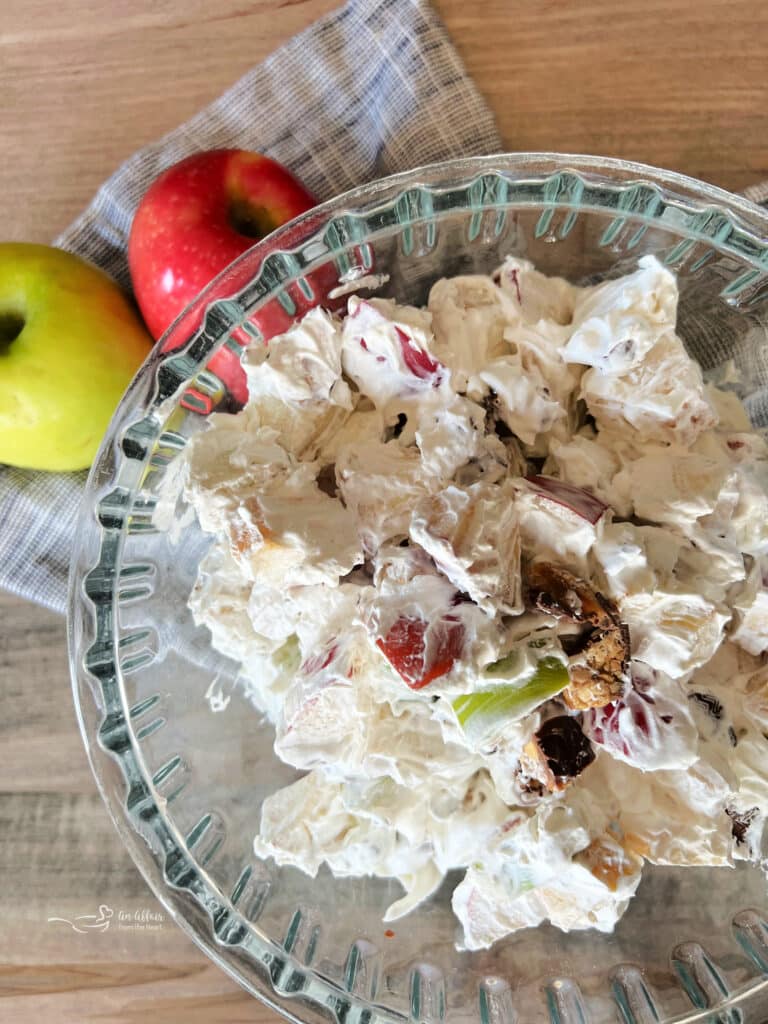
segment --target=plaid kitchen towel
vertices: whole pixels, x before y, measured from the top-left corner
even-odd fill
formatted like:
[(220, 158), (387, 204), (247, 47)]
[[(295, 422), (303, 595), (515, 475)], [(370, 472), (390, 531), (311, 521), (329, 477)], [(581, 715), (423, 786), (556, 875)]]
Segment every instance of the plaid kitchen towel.
[[(134, 154), (101, 188), (88, 208), (54, 243), (101, 266), (124, 286), (129, 285), (126, 251), (129, 229), (136, 206), (153, 179), (165, 168), (194, 151), (220, 147), (260, 150), (289, 166), (321, 200), (366, 181), (415, 166), (457, 156), (497, 152), (502, 148), (493, 116), (468, 75), (434, 11), (425, 0), (351, 0), (345, 6), (317, 22), (248, 73), (215, 102), (161, 140)], [(85, 474), (43, 474), (0, 466), (0, 587), (61, 612), (65, 607), (69, 558)]]

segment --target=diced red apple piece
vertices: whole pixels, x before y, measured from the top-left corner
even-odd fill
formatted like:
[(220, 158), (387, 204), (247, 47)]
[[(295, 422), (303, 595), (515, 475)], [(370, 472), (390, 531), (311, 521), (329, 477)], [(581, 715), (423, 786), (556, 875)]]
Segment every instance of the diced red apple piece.
[(542, 475), (534, 475), (526, 478), (536, 493), (568, 509), (592, 524), (596, 523), (607, 510), (608, 506), (594, 495), (584, 489), (565, 482), (555, 478)]
[(385, 637), (377, 639), (376, 643), (385, 656), (410, 688), (417, 690), (449, 672), (463, 651), (465, 632), (463, 624), (456, 619), (445, 618), (440, 620), (436, 627), (439, 632), (437, 648), (427, 663), (427, 641), (426, 634), (429, 624), (419, 617), (402, 616), (394, 622)]
[[(404, 362), (414, 375), (421, 379), (428, 379), (432, 377), (437, 377), (442, 364), (433, 359), (425, 350), (417, 346), (412, 338), (397, 325), (395, 330), (401, 345)], [(439, 378), (434, 382), (439, 384)]]

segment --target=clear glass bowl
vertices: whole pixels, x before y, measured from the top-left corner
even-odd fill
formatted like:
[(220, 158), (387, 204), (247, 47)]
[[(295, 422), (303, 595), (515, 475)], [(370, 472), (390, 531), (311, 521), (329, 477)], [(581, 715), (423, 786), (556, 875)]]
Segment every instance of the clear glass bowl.
[[(508, 253), (524, 255), (545, 271), (582, 282), (625, 272), (643, 253), (654, 253), (678, 274), (681, 289), (680, 330), (692, 354), (707, 368), (733, 357), (749, 386), (746, 398), (755, 423), (767, 424), (768, 216), (747, 201), (682, 176), (616, 161), (545, 154), (504, 156), (443, 163), (377, 182), (326, 203), (271, 235), (225, 271), (169, 330), (164, 353), (158, 345), (124, 396), (90, 476), (73, 556), (69, 627), (72, 670), (80, 723), (101, 793), (135, 862), (168, 911), (206, 953), (254, 994), (296, 1020), (350, 1022), (581, 1022), (727, 1021), (742, 1024), (768, 1020), (768, 895), (759, 870), (647, 868), (638, 895), (612, 935), (584, 932), (566, 935), (548, 926), (516, 934), (484, 953), (458, 953), (448, 884), (429, 902), (388, 930), (380, 919), (398, 886), (383, 879), (336, 880), (325, 871), (316, 879), (254, 859), (251, 845), (263, 798), (295, 775), (273, 755), (270, 732), (235, 687), (237, 666), (211, 648), (207, 631), (195, 627), (185, 604), (208, 539), (193, 522), (174, 532), (184, 510), (179, 507), (158, 527), (157, 491), (189, 437), (211, 410), (231, 408), (231, 398), (208, 364), (222, 345), (235, 353), (322, 300), (341, 274), (368, 271), (390, 275), (380, 293), (418, 304), (438, 276), (491, 269)], [(225, 709), (211, 712), (212, 693)]]

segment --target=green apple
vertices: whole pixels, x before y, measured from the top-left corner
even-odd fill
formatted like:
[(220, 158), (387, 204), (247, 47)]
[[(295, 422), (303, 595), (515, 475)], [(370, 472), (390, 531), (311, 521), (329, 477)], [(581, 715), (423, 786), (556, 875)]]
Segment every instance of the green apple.
[(109, 276), (73, 254), (48, 246), (24, 243), (0, 243), (0, 461), (20, 467), (48, 470), (73, 470), (89, 467), (117, 403), (153, 344), (126, 297)]

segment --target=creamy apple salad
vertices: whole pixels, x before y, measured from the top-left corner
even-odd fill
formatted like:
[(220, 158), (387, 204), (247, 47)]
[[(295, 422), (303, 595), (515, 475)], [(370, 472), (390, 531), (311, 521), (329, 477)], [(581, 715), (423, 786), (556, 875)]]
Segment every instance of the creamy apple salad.
[(188, 446), (183, 469), (183, 494), (214, 541), (201, 565), (189, 606), (218, 649), (239, 662), (248, 697), (274, 727), (276, 756), (306, 774), (264, 801), (255, 852), (314, 875), (324, 863), (336, 876), (394, 876), (404, 888), (384, 919), (399, 919), (432, 894), (450, 871), (462, 872), (451, 899), (468, 949), (483, 948), (511, 932), (548, 921), (562, 929), (612, 929), (638, 887), (643, 865), (727, 865), (758, 858), (768, 799), (768, 500), (764, 489), (768, 451), (734, 392), (707, 384), (676, 333), (678, 291), (674, 276), (648, 255), (630, 275), (586, 288), (541, 274), (527, 261), (510, 257), (494, 274), (438, 280), (424, 309), (351, 294), (343, 317), (316, 308), (270, 345), (246, 352), (249, 402), (238, 415), (215, 414)]

